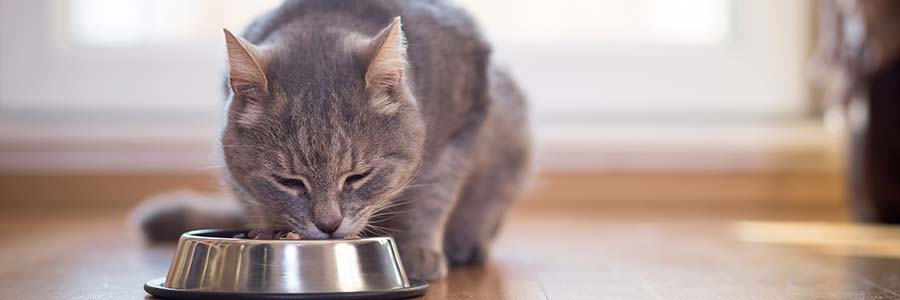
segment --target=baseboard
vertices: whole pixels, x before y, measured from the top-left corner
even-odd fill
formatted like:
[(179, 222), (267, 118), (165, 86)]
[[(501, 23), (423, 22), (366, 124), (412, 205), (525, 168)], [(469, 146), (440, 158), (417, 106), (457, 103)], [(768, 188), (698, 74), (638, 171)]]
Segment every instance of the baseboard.
[[(844, 196), (843, 177), (838, 173), (821, 170), (817, 171), (674, 171), (656, 172), (646, 171), (572, 172), (548, 171), (538, 174), (523, 200), (524, 205), (547, 204), (562, 206), (579, 206), (600, 204), (617, 205), (683, 205), (750, 204), (833, 205), (842, 203)], [(130, 206), (154, 194), (182, 189), (188, 189), (206, 193), (220, 192), (220, 185), (215, 172), (211, 171), (194, 172), (126, 173), (55, 174), (51, 173), (0, 174), (0, 206)]]

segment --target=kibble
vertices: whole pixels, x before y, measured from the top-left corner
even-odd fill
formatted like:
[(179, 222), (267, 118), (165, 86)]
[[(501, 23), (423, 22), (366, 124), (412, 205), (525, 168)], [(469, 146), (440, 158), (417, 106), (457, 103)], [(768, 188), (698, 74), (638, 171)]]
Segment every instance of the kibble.
[[(233, 238), (240, 239), (267, 240), (302, 240), (303, 238), (299, 233), (284, 229), (255, 229), (245, 233), (240, 233), (233, 236)], [(358, 234), (354, 234), (343, 237), (344, 240), (357, 239), (361, 238)]]

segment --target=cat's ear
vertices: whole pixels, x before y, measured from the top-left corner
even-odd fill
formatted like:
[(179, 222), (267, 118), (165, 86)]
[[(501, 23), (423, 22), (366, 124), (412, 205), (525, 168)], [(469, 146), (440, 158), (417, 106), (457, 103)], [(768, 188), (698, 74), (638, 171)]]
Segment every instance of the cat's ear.
[(233, 34), (228, 29), (223, 29), (225, 36), (229, 65), (230, 85), (235, 94), (241, 94), (245, 96), (256, 97), (260, 97), (265, 96), (268, 90), (268, 83), (263, 67), (266, 60), (265, 56), (261, 50), (249, 42), (242, 38)]
[(365, 75), (366, 90), (368, 95), (375, 100), (385, 100), (400, 89), (402, 84), (407, 62), (406, 40), (402, 29), (401, 17), (395, 17), (393, 21), (374, 38), (370, 42), (368, 50), (370, 60)]

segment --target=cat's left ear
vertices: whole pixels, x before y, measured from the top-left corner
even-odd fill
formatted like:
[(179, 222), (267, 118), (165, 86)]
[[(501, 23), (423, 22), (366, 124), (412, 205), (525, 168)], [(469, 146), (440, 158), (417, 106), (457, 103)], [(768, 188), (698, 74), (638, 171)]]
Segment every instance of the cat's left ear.
[(402, 29), (401, 17), (395, 17), (392, 22), (375, 37), (371, 41), (368, 46), (367, 53), (370, 59), (365, 75), (366, 92), (375, 106), (387, 108), (396, 107), (391, 103), (391, 98), (395, 97), (402, 88), (407, 62), (406, 40)]
[(265, 63), (265, 56), (260, 49), (244, 39), (231, 33), (228, 29), (223, 29), (225, 36), (229, 67), (229, 82), (234, 93), (252, 97), (262, 97), (266, 95), (268, 91), (268, 84), (266, 76), (263, 70), (263, 66)]

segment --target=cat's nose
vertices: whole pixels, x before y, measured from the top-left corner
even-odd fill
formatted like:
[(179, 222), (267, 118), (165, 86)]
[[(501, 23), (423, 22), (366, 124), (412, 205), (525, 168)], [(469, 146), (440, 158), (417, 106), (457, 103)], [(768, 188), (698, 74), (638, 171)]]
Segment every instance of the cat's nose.
[(318, 229), (325, 233), (330, 234), (336, 231), (343, 221), (339, 218), (335, 218), (330, 220), (317, 220), (313, 223)]

